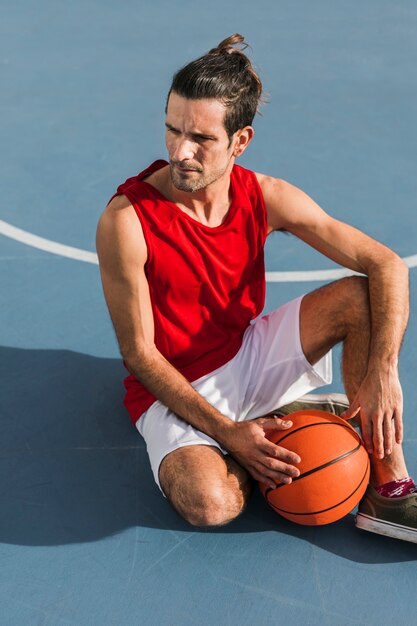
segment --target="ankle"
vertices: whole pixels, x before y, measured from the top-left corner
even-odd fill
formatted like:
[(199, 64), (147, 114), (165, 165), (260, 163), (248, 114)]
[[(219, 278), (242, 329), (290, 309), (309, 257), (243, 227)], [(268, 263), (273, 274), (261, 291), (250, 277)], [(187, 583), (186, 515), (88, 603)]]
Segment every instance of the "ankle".
[(386, 456), (382, 459), (377, 459), (374, 455), (370, 455), (371, 473), (370, 482), (374, 487), (396, 480), (401, 480), (408, 477), (409, 475), (405, 462), (401, 447), (397, 443), (391, 455)]

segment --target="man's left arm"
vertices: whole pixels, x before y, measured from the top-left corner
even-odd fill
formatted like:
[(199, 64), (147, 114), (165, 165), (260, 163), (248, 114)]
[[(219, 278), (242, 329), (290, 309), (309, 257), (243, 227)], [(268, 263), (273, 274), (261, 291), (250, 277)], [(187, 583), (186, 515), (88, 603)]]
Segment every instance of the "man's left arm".
[(352, 417), (360, 411), (362, 424), (375, 427), (381, 433), (380, 423), (389, 424), (394, 419), (396, 442), (402, 443), (402, 395), (398, 370), (398, 358), (409, 314), (408, 268), (399, 256), (388, 248), (352, 226), (332, 218), (305, 193), (287, 182), (258, 174), (265, 201), (270, 231), (285, 230), (295, 235), (332, 260), (354, 271), (368, 276), (371, 314), (371, 340), (367, 372), (356, 397), (345, 417)]

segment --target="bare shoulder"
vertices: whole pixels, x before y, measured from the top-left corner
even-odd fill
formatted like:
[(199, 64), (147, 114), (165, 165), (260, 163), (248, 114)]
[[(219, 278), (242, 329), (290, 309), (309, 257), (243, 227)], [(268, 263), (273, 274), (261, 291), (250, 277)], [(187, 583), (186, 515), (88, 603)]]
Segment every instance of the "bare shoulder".
[(255, 175), (261, 187), (262, 191), (267, 193), (271, 191), (278, 191), (285, 185), (285, 181), (280, 178), (276, 178), (267, 174), (262, 174), (259, 172), (255, 172)]
[(106, 207), (101, 216), (98, 223), (96, 237), (96, 244), (100, 265), (126, 261), (134, 262), (134, 264), (146, 262), (147, 254), (146, 244), (141, 225), (137, 215), (129, 199), (124, 195), (119, 195), (114, 197)]
[(262, 191), (267, 213), (267, 218), (270, 231), (288, 228), (288, 221), (291, 211), (292, 201), (299, 190), (288, 182), (282, 179), (259, 173), (255, 173)]
[(128, 198), (124, 195), (116, 195), (109, 203), (106, 207), (101, 216), (98, 225), (99, 228), (108, 228), (112, 226), (119, 226), (124, 223), (127, 223), (134, 220), (135, 214), (134, 208)]
[(287, 183), (284, 180), (260, 173), (256, 172), (255, 173), (256, 176), (265, 198), (271, 196), (275, 197), (276, 195), (281, 193)]

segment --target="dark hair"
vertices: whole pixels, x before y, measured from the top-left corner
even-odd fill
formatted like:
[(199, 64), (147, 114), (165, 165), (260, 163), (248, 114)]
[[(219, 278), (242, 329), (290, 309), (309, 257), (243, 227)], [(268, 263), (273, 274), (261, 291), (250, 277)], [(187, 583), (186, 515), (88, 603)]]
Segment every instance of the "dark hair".
[[(262, 84), (250, 61), (243, 51), (247, 46), (241, 34), (234, 34), (224, 40), (206, 54), (186, 65), (175, 74), (168, 95), (167, 102), (172, 91), (185, 98), (193, 100), (211, 98), (222, 101), (226, 108), (224, 123), (229, 139), (238, 130), (251, 124), (258, 109), (262, 94)], [(240, 48), (236, 48), (236, 44), (240, 44)]]

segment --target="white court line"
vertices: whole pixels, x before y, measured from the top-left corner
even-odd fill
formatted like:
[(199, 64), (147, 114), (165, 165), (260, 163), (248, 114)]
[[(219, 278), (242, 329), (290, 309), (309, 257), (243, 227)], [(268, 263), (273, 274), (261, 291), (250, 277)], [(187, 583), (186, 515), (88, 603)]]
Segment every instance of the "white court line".
[[(0, 234), (24, 244), (44, 251), (64, 257), (92, 264), (98, 265), (98, 259), (96, 253), (65, 245), (33, 234), (13, 226), (4, 221), (0, 220)], [(267, 282), (297, 282), (324, 281), (336, 279), (356, 274), (354, 272), (345, 268), (340, 269), (322, 270), (288, 271), (266, 271), (266, 278)], [(403, 258), (409, 268), (417, 267), (417, 254)]]
[(93, 264), (99, 264), (96, 253), (65, 245), (40, 237), (11, 225), (4, 221), (0, 220), (0, 233), (9, 238), (32, 247), (61, 256)]

